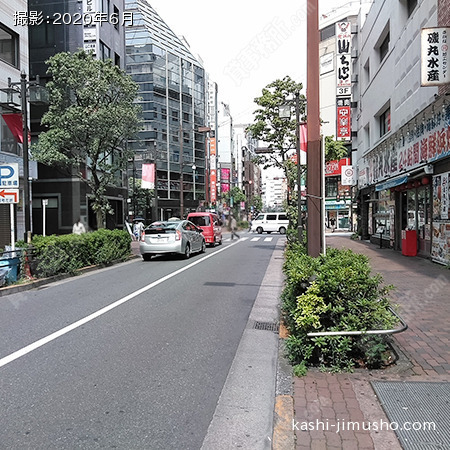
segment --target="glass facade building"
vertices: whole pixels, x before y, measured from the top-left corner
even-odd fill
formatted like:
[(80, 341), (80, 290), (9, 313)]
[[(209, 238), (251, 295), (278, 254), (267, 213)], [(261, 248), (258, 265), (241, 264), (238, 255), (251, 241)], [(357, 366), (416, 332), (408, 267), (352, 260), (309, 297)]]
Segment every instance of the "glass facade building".
[(138, 101), (142, 108), (143, 128), (137, 139), (128, 143), (135, 153), (132, 176), (138, 179), (142, 176), (142, 163), (156, 163), (156, 182), (158, 198), (153, 202), (151, 215), (153, 219), (166, 219), (172, 216), (186, 216), (189, 211), (196, 209), (205, 198), (206, 138), (198, 129), (207, 125), (206, 107), (207, 103), (205, 72), (201, 62), (192, 55), (187, 44), (173, 33), (152, 7), (145, 1), (128, 0), (126, 4), (126, 11), (133, 14), (133, 25), (126, 28), (126, 64), (127, 72), (140, 87), (140, 97)]

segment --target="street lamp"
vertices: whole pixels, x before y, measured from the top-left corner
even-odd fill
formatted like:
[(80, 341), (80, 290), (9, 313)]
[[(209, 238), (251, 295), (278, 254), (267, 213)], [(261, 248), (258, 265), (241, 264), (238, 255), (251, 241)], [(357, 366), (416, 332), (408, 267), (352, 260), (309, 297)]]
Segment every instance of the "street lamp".
[[(297, 192), (298, 200), (297, 198), (298, 220), (298, 239), (301, 244), (303, 241), (303, 225), (302, 214), (301, 191), (301, 177), (302, 173), (300, 147), (300, 101), (307, 101), (304, 99), (300, 99), (300, 93), (297, 91), (295, 94), (295, 98), (294, 102), (295, 108), (295, 121), (296, 143), (297, 171)], [(291, 109), (292, 101), (288, 101), (286, 104), (280, 105), (279, 110), (279, 114), (280, 118), (286, 119), (290, 119), (291, 115)]]
[(39, 84), (39, 76), (36, 76), (36, 81), (27, 81), (27, 75), (23, 70), (21, 73), (21, 80), (18, 82), (11, 82), (11, 78), (8, 78), (8, 88), (14, 90), (20, 94), (21, 102), (22, 126), (23, 173), (24, 185), (24, 201), (25, 223), (25, 229), (24, 238), (26, 242), (30, 242), (31, 238), (31, 199), (29, 178), (28, 131), (28, 118), (27, 103), (28, 95), (30, 103), (43, 105), (48, 103), (48, 91)]

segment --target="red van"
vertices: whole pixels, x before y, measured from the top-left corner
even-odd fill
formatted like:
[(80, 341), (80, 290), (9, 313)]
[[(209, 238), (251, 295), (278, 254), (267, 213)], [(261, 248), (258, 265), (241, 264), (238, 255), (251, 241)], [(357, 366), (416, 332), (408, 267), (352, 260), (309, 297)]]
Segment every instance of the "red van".
[(194, 212), (188, 214), (187, 219), (203, 230), (203, 235), (207, 244), (214, 246), (216, 243), (220, 245), (222, 244), (222, 233), (221, 222), (217, 214), (208, 212)]

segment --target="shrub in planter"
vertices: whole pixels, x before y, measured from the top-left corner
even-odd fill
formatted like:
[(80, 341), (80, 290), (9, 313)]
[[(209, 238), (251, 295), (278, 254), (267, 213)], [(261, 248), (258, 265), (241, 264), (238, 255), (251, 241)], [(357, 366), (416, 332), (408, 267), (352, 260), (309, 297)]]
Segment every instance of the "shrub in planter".
[(32, 241), (33, 257), (37, 262), (36, 273), (35, 275), (39, 277), (46, 277), (64, 273), (74, 274), (80, 268), (92, 265), (102, 264), (106, 264), (116, 260), (124, 260), (129, 256), (131, 239), (128, 233), (122, 230), (108, 230), (102, 229), (97, 231), (80, 235), (71, 234), (58, 236), (54, 235), (44, 237), (42, 236), (35, 236)]
[(396, 319), (389, 309), (390, 305), (388, 295), (392, 287), (382, 285), (382, 279), (380, 275), (371, 276), (367, 257), (356, 254), (349, 250), (329, 249), (327, 255), (315, 258), (287, 249), (286, 260), (283, 269), (287, 279), (282, 295), (284, 319), (291, 334), (286, 344), (290, 360), (296, 364), (303, 363), (308, 365), (323, 366), (335, 371), (350, 370), (355, 366), (377, 367), (381, 365), (386, 348), (385, 340), (377, 336), (340, 336), (308, 337), (307, 333), (321, 331), (359, 331), (390, 328), (395, 325)]

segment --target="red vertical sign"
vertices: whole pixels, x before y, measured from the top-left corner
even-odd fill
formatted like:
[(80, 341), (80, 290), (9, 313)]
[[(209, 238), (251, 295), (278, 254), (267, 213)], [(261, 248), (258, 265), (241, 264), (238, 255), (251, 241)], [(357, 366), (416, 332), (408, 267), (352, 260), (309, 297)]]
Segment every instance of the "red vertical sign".
[(216, 185), (217, 181), (216, 162), (216, 139), (211, 137), (210, 142), (210, 169), (211, 167), (210, 174), (210, 199), (211, 203), (216, 202), (217, 198), (216, 191), (217, 193)]

